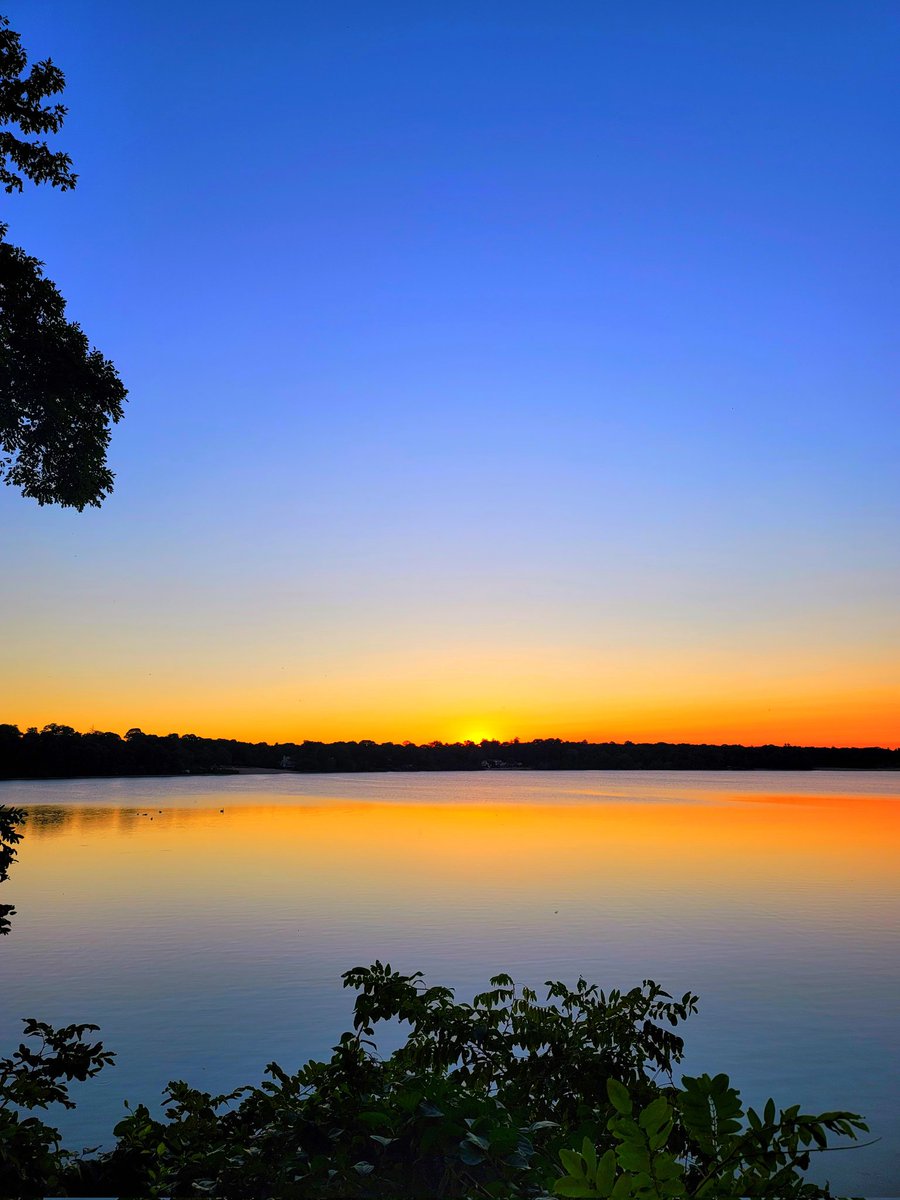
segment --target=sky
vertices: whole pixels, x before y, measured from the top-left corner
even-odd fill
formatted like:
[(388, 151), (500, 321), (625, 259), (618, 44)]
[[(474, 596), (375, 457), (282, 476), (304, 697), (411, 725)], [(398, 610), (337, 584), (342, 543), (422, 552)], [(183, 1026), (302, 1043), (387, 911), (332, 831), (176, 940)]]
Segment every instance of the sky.
[(900, 418), (897, 332), (900, 8), (891, 3), (548, 2), (334, 3), (8, 0), (5, 9), (33, 60), (50, 56), (66, 71), (69, 118), (54, 144), (72, 154), (80, 183), (70, 194), (42, 189), (0, 199), (9, 239), (43, 260), (92, 342), (117, 364), (130, 398), (110, 446), (116, 489), (100, 510), (46, 508), (0, 488), (0, 721), (270, 740), (533, 738), (900, 745)]

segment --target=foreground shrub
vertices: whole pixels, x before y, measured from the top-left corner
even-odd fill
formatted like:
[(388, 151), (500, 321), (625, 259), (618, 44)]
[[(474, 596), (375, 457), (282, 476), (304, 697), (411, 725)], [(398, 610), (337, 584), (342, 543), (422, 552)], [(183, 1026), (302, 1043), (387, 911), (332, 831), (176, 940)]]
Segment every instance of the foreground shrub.
[(11, 1056), (0, 1061), (0, 1196), (64, 1194), (67, 1182), (78, 1169), (70, 1166), (74, 1157), (61, 1149), (59, 1132), (38, 1117), (22, 1115), (57, 1104), (70, 1109), (76, 1107), (69, 1096), (68, 1085), (74, 1080), (83, 1081), (94, 1076), (115, 1058), (100, 1043), (89, 1043), (84, 1036), (97, 1030), (97, 1026), (82, 1024), (55, 1029), (42, 1022), (27, 1019), (24, 1032), (26, 1039)]
[[(580, 978), (574, 988), (548, 982), (545, 1000), (501, 974), (471, 1004), (458, 1002), (449, 988), (426, 986), (421, 974), (403, 975), (380, 962), (345, 973), (344, 984), (357, 990), (352, 1031), (344, 1033), (328, 1062), (309, 1062), (293, 1075), (270, 1063), (263, 1083), (217, 1097), (174, 1081), (166, 1091), (162, 1120), (140, 1103), (116, 1127), (114, 1148), (96, 1157), (62, 1151), (55, 1130), (18, 1112), (57, 1099), (70, 1104), (64, 1083), (58, 1096), (50, 1096), (55, 1077), (84, 1078), (97, 1072), (111, 1058), (100, 1046), (84, 1043), (85, 1026), (56, 1032), (33, 1023), (27, 1031), (43, 1040), (40, 1048), (0, 1065), (0, 1195), (221, 1197), (242, 1200), (347, 1197), (612, 1197), (616, 1200), (660, 1200), (664, 1197), (733, 1198), (748, 1196), (814, 1199), (831, 1195), (802, 1177), (812, 1154), (827, 1146), (829, 1134), (853, 1140), (865, 1126), (854, 1113), (801, 1114), (797, 1106), (777, 1113), (771, 1100), (761, 1115), (747, 1110), (725, 1076), (672, 1079), (684, 1048), (675, 1028), (697, 1008), (695, 995), (674, 999), (650, 980), (628, 992), (606, 992)], [(379, 1022), (405, 1023), (406, 1042), (384, 1059), (373, 1039)]]
[(828, 1190), (804, 1181), (802, 1173), (808, 1166), (811, 1152), (827, 1149), (829, 1131), (853, 1140), (868, 1127), (852, 1113), (833, 1112), (816, 1115), (800, 1114), (798, 1105), (777, 1114), (773, 1100), (768, 1100), (763, 1116), (749, 1108), (745, 1117), (739, 1094), (724, 1074), (716, 1076), (683, 1077), (681, 1090), (659, 1096), (636, 1115), (630, 1093), (618, 1080), (607, 1080), (607, 1093), (615, 1111), (606, 1124), (614, 1145), (601, 1154), (588, 1137), (583, 1140), (581, 1153), (565, 1148), (558, 1153), (566, 1173), (553, 1184), (555, 1196), (623, 1200), (660, 1200), (683, 1197), (736, 1200), (746, 1197), (809, 1198), (828, 1196)]

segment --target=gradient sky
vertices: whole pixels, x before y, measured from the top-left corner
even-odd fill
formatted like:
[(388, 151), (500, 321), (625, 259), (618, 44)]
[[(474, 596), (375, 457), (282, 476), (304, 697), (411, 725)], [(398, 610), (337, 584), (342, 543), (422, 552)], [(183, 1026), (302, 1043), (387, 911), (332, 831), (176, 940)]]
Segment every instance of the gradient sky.
[(560, 737), (899, 744), (900, 734), (900, 497), (897, 323), (900, 10), (892, 3), (803, 2), (340, 3), (8, 0), (5, 8), (33, 58), (51, 55), (67, 73), (70, 115), (57, 144), (71, 152), (81, 179), (76, 192), (0, 197), (10, 239), (40, 257), (94, 343), (117, 363), (131, 398), (110, 450), (117, 490), (100, 511), (55, 511), (0, 489), (1, 721), (270, 739)]

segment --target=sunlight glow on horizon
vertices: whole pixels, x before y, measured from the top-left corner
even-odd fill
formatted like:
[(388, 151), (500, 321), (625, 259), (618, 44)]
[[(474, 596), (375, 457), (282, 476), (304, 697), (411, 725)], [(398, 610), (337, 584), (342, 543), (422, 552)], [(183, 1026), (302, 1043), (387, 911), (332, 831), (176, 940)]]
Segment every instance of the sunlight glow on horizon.
[(811, 706), (804, 696), (777, 704), (726, 704), (696, 702), (666, 711), (665, 705), (627, 705), (617, 714), (614, 702), (597, 703), (598, 718), (585, 718), (574, 703), (555, 706), (553, 719), (542, 720), (539, 709), (532, 715), (521, 709), (496, 712), (489, 723), (472, 721), (454, 713), (444, 700), (432, 706), (423, 706), (413, 713), (375, 713), (349, 720), (342, 709), (292, 722), (275, 708), (267, 712), (254, 705), (252, 719), (242, 712), (240, 705), (199, 695), (189, 707), (176, 697), (148, 706), (146, 701), (123, 705), (128, 716), (124, 722), (113, 708), (81, 696), (69, 707), (40, 705), (23, 719), (3, 718), (23, 729), (52, 723), (67, 724), (82, 732), (93, 729), (123, 733), (134, 726), (149, 734), (192, 733), (204, 737), (275, 743), (374, 741), (400, 743), (508, 742), (560, 737), (562, 741), (827, 746), (877, 746), (898, 748), (897, 730), (900, 725), (900, 702), (895, 694), (840, 692)]

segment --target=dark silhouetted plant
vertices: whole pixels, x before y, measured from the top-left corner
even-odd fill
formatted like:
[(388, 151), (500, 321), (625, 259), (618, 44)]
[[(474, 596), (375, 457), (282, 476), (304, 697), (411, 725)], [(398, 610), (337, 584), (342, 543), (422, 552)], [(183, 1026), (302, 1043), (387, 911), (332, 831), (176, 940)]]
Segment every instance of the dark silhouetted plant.
[(24, 1021), (25, 1040), (10, 1057), (0, 1060), (0, 1196), (65, 1194), (64, 1177), (73, 1178), (79, 1174), (75, 1156), (62, 1149), (59, 1131), (35, 1116), (23, 1115), (55, 1104), (74, 1109), (68, 1086), (74, 1080), (85, 1080), (94, 1076), (115, 1057), (100, 1044), (86, 1041), (85, 1035), (96, 1030), (98, 1026), (88, 1024), (72, 1025), (58, 1029), (33, 1019)]
[[(77, 508), (99, 505), (112, 489), (113, 475), (105, 462), (112, 424), (121, 419), (126, 392), (111, 362), (91, 346), (80, 326), (65, 318), (65, 302), (53, 283), (43, 275), (41, 263), (5, 240), (6, 224), (0, 226), (0, 478), (40, 504), (54, 503)], [(59, 132), (67, 111), (60, 102), (46, 102), (63, 91), (65, 79), (61, 70), (48, 59), (29, 68), (27, 56), (6, 17), (0, 16), (0, 183), (7, 192), (22, 191), (25, 180), (68, 190), (77, 182), (68, 154), (50, 149), (44, 136)]]
[[(80, 1170), (95, 1188), (155, 1197), (208, 1195), (245, 1200), (333, 1197), (536, 1197), (548, 1195), (644, 1199), (683, 1196), (826, 1197), (828, 1192), (801, 1180), (810, 1149), (832, 1132), (853, 1138), (865, 1125), (849, 1112), (800, 1117), (797, 1109), (745, 1116), (725, 1077), (673, 1080), (684, 1046), (673, 1029), (697, 1008), (693, 994), (675, 1001), (650, 980), (632, 991), (606, 993), (580, 979), (573, 988), (550, 981), (544, 1001), (503, 974), (470, 1003), (459, 1003), (450, 988), (427, 986), (421, 974), (403, 975), (378, 962), (346, 972), (344, 984), (357, 990), (352, 1031), (343, 1034), (329, 1062), (310, 1062), (293, 1075), (270, 1063), (264, 1083), (216, 1097), (179, 1082), (168, 1085), (164, 1120), (140, 1104), (116, 1127), (116, 1148)], [(399, 1023), (408, 1031), (402, 1045), (383, 1059), (373, 1038), (381, 1022)], [(560, 1159), (567, 1173), (556, 1179)]]
[[(25, 822), (25, 811), (0, 804), (0, 884), (7, 880), (9, 871), (17, 856), (16, 846), (22, 839), (23, 835), (18, 828)], [(12, 904), (0, 904), (0, 936), (9, 933), (11, 917), (16, 913)]]

